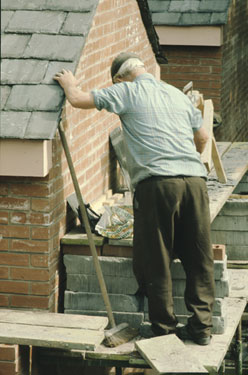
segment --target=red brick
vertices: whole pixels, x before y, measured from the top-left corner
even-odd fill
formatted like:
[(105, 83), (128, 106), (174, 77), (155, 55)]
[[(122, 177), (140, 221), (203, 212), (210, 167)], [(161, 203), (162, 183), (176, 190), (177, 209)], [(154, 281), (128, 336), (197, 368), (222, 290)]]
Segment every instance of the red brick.
[(48, 227), (34, 227), (36, 228), (31, 228), (31, 236), (33, 240), (37, 240), (35, 239), (41, 240), (45, 240), (50, 239), (52, 235), (51, 234), (51, 229)]
[(29, 265), (29, 255), (25, 254), (4, 253), (1, 253), (0, 262), (1, 265), (7, 265), (12, 266), (10, 265), (21, 266), (25, 266)]
[(42, 309), (47, 309), (49, 304), (49, 300), (47, 297), (29, 296), (23, 296), (13, 295), (15, 296), (11, 296), (11, 307), (33, 308)]
[(9, 249), (9, 240), (7, 239), (1, 239), (0, 237), (0, 251), (4, 251)]
[[(0, 279), (8, 279), (9, 270), (8, 267), (0, 267)], [(0, 258), (1, 260), (1, 256)]]
[(10, 237), (23, 238), (28, 238), (29, 236), (29, 228), (25, 226), (22, 226), (9, 225), (5, 226), (1, 226), (0, 230), (0, 234), (4, 235), (3, 236), (3, 237), (7, 237), (12, 238)]
[(29, 198), (24, 198), (6, 197), (0, 197), (0, 208), (4, 209), (15, 210), (19, 209), (22, 210), (28, 210), (30, 206), (30, 202)]
[(45, 198), (32, 198), (31, 203), (31, 207), (33, 211), (48, 212), (50, 212), (50, 206), (51, 204), (49, 199)]
[(16, 357), (16, 350), (17, 350), (16, 346), (12, 345), (0, 344), (0, 360), (3, 361), (14, 361)]
[(3, 307), (8, 307), (9, 305), (9, 297), (5, 295), (0, 295), (0, 306)]
[(16, 364), (11, 362), (0, 362), (0, 375), (16, 375)]
[(31, 255), (31, 265), (34, 267), (48, 267), (48, 255), (38, 254), (40, 255)]
[(0, 224), (8, 224), (8, 219), (9, 215), (8, 212), (6, 212), (2, 211), (1, 213), (0, 211)]
[(50, 189), (48, 185), (46, 184), (37, 184), (32, 183), (28, 184), (15, 184), (11, 185), (11, 193), (14, 195), (24, 196), (33, 197), (45, 197), (49, 195), (50, 193)]
[(16, 294), (27, 294), (29, 290), (29, 284), (27, 283), (22, 282), (6, 281), (1, 280), (0, 285), (0, 292)]
[(45, 253), (49, 251), (49, 246), (50, 246), (48, 241), (28, 240), (14, 239), (11, 242), (11, 249), (15, 251), (21, 251), (33, 253)]
[(39, 269), (19, 268), (11, 268), (10, 273), (11, 278), (14, 280), (39, 281), (48, 281), (49, 279), (49, 274), (48, 270)]
[(2, 183), (0, 183), (0, 195), (4, 196), (2, 195), (8, 195), (8, 184)]
[(31, 294), (36, 295), (45, 296), (49, 296), (50, 292), (50, 283), (43, 283), (45, 282), (36, 283), (32, 282), (31, 287)]
[(102, 254), (103, 256), (107, 256), (126, 257), (132, 257), (133, 255), (133, 247), (127, 246), (115, 246), (107, 244), (105, 244), (103, 248)]

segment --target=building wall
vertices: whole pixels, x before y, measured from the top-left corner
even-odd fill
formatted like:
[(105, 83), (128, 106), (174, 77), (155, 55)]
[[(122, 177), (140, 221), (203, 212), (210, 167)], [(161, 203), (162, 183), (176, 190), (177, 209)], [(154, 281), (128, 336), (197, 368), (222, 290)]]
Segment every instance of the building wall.
[[(53, 141), (53, 166), (48, 176), (44, 178), (14, 177), (0, 177), (0, 307), (15, 308), (42, 309), (52, 311), (57, 311), (60, 253), (60, 238), (65, 233), (67, 224), (66, 209), (66, 199), (74, 190), (58, 133)], [(81, 87), (85, 90), (111, 85), (109, 69), (112, 59), (123, 50), (135, 51), (143, 58), (150, 72), (154, 74), (157, 67), (155, 59), (142, 22), (136, 0), (104, 0), (99, 3), (76, 73)], [(109, 141), (109, 132), (119, 125), (119, 120), (117, 116), (95, 110), (86, 111), (74, 109), (67, 103), (63, 112), (63, 122), (83, 196), (86, 202), (96, 199), (107, 190), (114, 187), (116, 168), (116, 163)]]
[(214, 108), (216, 112), (220, 111), (221, 79), (221, 69), (222, 53), (220, 48), (216, 47), (181, 46), (163, 46), (164, 53), (168, 61), (168, 65), (163, 65), (161, 68), (161, 78), (168, 83), (173, 85), (180, 89), (182, 89), (188, 82), (193, 81), (193, 89), (198, 90), (203, 93), (205, 99), (213, 99)]
[(248, 108), (247, 104), (248, 98), (247, 76), (248, 68), (248, 5), (246, 1), (237, 1), (233, 0), (229, 11), (227, 24), (223, 27), (223, 45), (219, 47), (174, 46), (163, 46), (164, 53), (168, 60), (168, 65), (161, 66), (161, 78), (165, 81), (181, 89), (190, 81), (193, 81), (193, 88), (203, 93), (205, 99), (213, 99), (215, 113), (221, 113), (222, 121), (222, 125), (214, 130), (217, 141), (248, 141)]
[(248, 87), (247, 83), (248, 69), (248, 4), (246, 0), (236, 1), (232, 0), (228, 16), (228, 23), (224, 26), (223, 35), (224, 43), (222, 49), (223, 56), (222, 61), (222, 76), (221, 99), (221, 113), (223, 120), (223, 126), (218, 129), (215, 136), (226, 141), (232, 140), (237, 141), (248, 141)]

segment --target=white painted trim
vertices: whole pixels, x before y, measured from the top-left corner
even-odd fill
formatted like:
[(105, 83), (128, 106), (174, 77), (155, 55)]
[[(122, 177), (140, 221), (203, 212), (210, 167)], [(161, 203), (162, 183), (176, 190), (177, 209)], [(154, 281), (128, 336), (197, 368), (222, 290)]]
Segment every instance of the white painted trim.
[(159, 41), (160, 45), (166, 45), (205, 46), (221, 46), (223, 43), (223, 30), (222, 26), (160, 26), (155, 26), (156, 31), (159, 37)]
[(52, 165), (52, 141), (42, 140), (31, 140), (9, 139), (0, 139), (0, 176), (15, 176), (38, 177), (44, 177), (48, 174), (50, 169)]

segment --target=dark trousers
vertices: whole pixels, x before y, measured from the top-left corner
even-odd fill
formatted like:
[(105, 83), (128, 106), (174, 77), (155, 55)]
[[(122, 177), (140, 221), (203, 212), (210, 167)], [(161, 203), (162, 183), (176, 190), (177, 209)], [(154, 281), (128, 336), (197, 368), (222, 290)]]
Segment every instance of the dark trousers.
[(155, 334), (165, 334), (174, 330), (177, 322), (173, 309), (172, 282), (170, 268), (172, 260), (176, 257), (180, 259), (184, 268), (186, 275), (185, 301), (187, 308), (192, 314), (188, 322), (194, 332), (202, 336), (209, 335), (212, 325), (212, 311), (214, 299), (215, 288), (213, 266), (213, 258), (210, 234), (209, 200), (205, 180), (199, 177), (154, 177), (145, 180), (138, 184), (134, 197), (134, 237), (133, 260), (133, 270), (139, 286), (139, 291), (148, 297), (149, 317)]

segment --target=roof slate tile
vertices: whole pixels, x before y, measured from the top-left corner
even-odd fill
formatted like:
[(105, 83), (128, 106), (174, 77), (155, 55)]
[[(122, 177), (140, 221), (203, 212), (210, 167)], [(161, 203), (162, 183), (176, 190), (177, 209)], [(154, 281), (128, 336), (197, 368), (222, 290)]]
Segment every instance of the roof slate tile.
[(21, 9), (30, 10), (56, 10), (73, 11), (77, 12), (86, 11), (90, 11), (96, 2), (97, 1), (91, 0), (52, 0), (2, 0), (1, 6), (3, 10), (23, 10)]
[(1, 113), (1, 124), (0, 137), (5, 138), (19, 138), (23, 139), (24, 137), (27, 124), (29, 121), (31, 114), (30, 112), (8, 112), (4, 111), (2, 112)]
[(180, 13), (153, 13), (152, 16), (152, 20), (154, 24), (159, 25), (173, 25), (178, 23), (180, 19), (181, 15)]
[(180, 24), (183, 25), (188, 25), (186, 26), (195, 25), (208, 25), (210, 24), (211, 16), (213, 14), (209, 13), (196, 13), (198, 14), (192, 13), (185, 13), (181, 15)]
[(73, 63), (69, 62), (61, 62), (57, 61), (55, 62), (50, 62), (47, 69), (46, 74), (42, 83), (49, 84), (49, 85), (52, 84), (57, 85), (57, 82), (53, 80), (53, 78), (55, 74), (63, 69), (66, 69), (72, 71), (74, 74), (75, 70), (76, 64), (74, 61)]
[(2, 58), (17, 58), (22, 57), (30, 39), (30, 35), (9, 34), (4, 34), (3, 36), (2, 34), (1, 49), (1, 54)]
[(25, 138), (32, 139), (52, 139), (54, 136), (58, 125), (59, 117), (59, 113), (57, 112), (33, 112), (30, 119), (25, 132)]
[(24, 54), (24, 58), (35, 58), (51, 60), (70, 61), (74, 61), (80, 53), (82, 49), (84, 41), (82, 37), (76, 36), (55, 35), (39, 34), (33, 34)]
[(227, 12), (223, 12), (221, 13), (213, 13), (211, 17), (210, 23), (213, 25), (218, 25), (225, 24), (227, 22), (227, 18), (228, 16)]
[(10, 86), (1, 86), (1, 110), (3, 109), (10, 94), (11, 88)]
[(192, 0), (187, 0), (181, 1), (175, 0), (171, 0), (170, 5), (168, 11), (171, 12), (195, 12), (198, 10), (200, 2), (199, 0), (196, 1)]
[(159, 1), (161, 0), (148, 0), (148, 4), (151, 12), (164, 12), (168, 10), (171, 0)]
[(73, 12), (69, 13), (62, 28), (61, 33), (65, 34), (76, 35), (85, 35), (87, 31), (89, 21), (90, 21), (92, 17), (91, 13), (71, 13)]
[(1, 67), (1, 78), (3, 84), (37, 84), (41, 82), (44, 78), (48, 65), (48, 61), (31, 60), (17, 59), (3, 59)]
[(10, 20), (14, 13), (13, 11), (2, 11), (1, 14), (1, 31), (3, 32), (7, 26)]
[(44, 12), (36, 11), (27, 11), (21, 10), (23, 11), (16, 11), (14, 15), (9, 23), (8, 27), (6, 28), (6, 32), (34, 33), (43, 33), (54, 34), (58, 33), (64, 21), (67, 14), (65, 12), (51, 11), (42, 11)]
[(56, 86), (50, 85), (15, 85), (12, 89), (9, 97), (6, 104), (5, 109), (15, 111), (59, 111), (59, 110), (64, 98), (64, 93), (62, 89), (57, 85)]
[(199, 11), (216, 12), (222, 12), (227, 10), (229, 6), (230, 1), (228, 0), (227, 1), (225, 0), (218, 1), (214, 0), (201, 0), (199, 7)]

